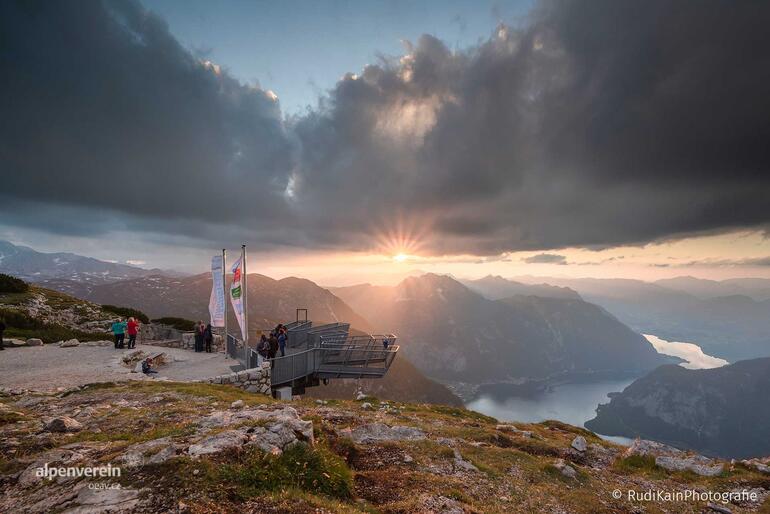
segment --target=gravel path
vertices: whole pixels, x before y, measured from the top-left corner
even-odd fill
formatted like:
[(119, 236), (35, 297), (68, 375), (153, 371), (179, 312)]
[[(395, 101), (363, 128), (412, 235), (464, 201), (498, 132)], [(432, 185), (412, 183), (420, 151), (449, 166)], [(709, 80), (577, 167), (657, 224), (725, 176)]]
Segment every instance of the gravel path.
[[(89, 383), (137, 379), (140, 380), (157, 379), (134, 373), (120, 361), (123, 354), (133, 350), (116, 350), (113, 346), (101, 347), (83, 346), (64, 348), (52, 345), (37, 347), (10, 348), (0, 352), (0, 386), (12, 388), (22, 388), (36, 390), (52, 390), (71, 387)], [(182, 381), (198, 379), (227, 373), (240, 368), (237, 361), (226, 357), (224, 353), (198, 353), (186, 350), (137, 344), (136, 349), (149, 354), (162, 352), (174, 360), (161, 368), (155, 377)]]

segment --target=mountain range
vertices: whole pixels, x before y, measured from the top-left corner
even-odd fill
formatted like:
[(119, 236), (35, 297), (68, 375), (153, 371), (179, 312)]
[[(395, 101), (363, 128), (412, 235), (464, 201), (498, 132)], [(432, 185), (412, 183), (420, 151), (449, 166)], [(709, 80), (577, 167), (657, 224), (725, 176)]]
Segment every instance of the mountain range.
[(460, 280), (460, 282), (472, 290), (490, 299), (495, 300), (506, 298), (519, 295), (580, 300), (581, 298), (577, 292), (567, 287), (560, 287), (547, 284), (529, 284), (506, 279), (500, 276), (487, 275), (489, 276), (474, 280)]
[(646, 339), (632, 331), (602, 309), (577, 298), (547, 298), (521, 295), (499, 300), (488, 299), (448, 276), (428, 274), (418, 277), (410, 277), (395, 286), (374, 286), (366, 284), (341, 288), (331, 288), (333, 292), (373, 324), (376, 330), (388, 328), (399, 334), (404, 343), (402, 348), (409, 360), (430, 377), (451, 381), (482, 383), (528, 379), (540, 379), (572, 373), (618, 372), (642, 373), (670, 360), (656, 352)]
[[(248, 302), (250, 330), (272, 329), (276, 324), (292, 321), (296, 318), (296, 308), (308, 309), (309, 318), (318, 323), (345, 321), (355, 328), (366, 332), (370, 331), (369, 323), (335, 295), (309, 280), (292, 277), (276, 280), (263, 275), (252, 273), (248, 275)], [(101, 304), (114, 304), (136, 308), (146, 313), (152, 318), (175, 316), (196, 320), (208, 318), (208, 304), (212, 283), (210, 273), (205, 273), (187, 277), (177, 278), (155, 275), (96, 286), (88, 293), (86, 299)], [(231, 328), (236, 326), (233, 311), (229, 308)]]
[(18, 277), (27, 281), (45, 285), (64, 292), (77, 292), (79, 297), (92, 286), (157, 274), (180, 276), (178, 272), (155, 269), (149, 270), (126, 264), (108, 262), (71, 253), (42, 253), (28, 247), (15, 245), (7, 241), (0, 241), (0, 272)]
[(770, 414), (767, 397), (770, 386), (770, 357), (743, 361), (714, 369), (692, 370), (672, 365), (662, 366), (631, 384), (621, 393), (612, 393), (610, 402), (597, 408), (597, 417), (585, 423), (586, 427), (602, 434), (644, 438), (666, 442), (675, 446), (694, 449), (706, 454), (730, 458), (741, 458), (770, 454)]
[[(651, 334), (670, 341), (692, 342), (698, 344), (705, 353), (734, 362), (738, 360), (770, 356), (770, 300), (760, 300), (764, 279), (757, 279), (717, 282), (720, 291), (730, 291), (736, 285), (755, 291), (756, 297), (739, 294), (731, 294), (727, 296), (697, 296), (693, 284), (703, 285), (700, 280), (687, 278), (651, 283), (638, 280), (618, 279), (543, 277), (519, 277), (516, 281), (529, 282), (545, 282), (575, 290), (587, 301), (601, 306), (637, 332)], [(677, 285), (677, 289), (669, 288), (672, 283)], [(746, 284), (754, 284), (752, 289)], [(689, 291), (683, 290), (687, 284)]]

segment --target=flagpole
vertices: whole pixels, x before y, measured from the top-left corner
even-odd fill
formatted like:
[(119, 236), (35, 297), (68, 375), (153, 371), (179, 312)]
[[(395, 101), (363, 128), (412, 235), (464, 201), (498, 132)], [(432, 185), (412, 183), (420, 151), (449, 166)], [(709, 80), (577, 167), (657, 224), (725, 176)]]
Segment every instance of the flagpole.
[(247, 282), (248, 282), (246, 258), (246, 245), (242, 244), (243, 287), (243, 312), (245, 332), (244, 335), (244, 347), (246, 362), (246, 367), (248, 367), (249, 359), (249, 347), (248, 343), (249, 339), (248, 310), (248, 287)]
[(228, 297), (227, 290), (226, 271), (227, 267), (226, 262), (226, 250), (222, 248), (222, 284), (223, 288), (224, 308), (224, 346), (227, 350), (228, 338), (228, 320), (227, 311)]

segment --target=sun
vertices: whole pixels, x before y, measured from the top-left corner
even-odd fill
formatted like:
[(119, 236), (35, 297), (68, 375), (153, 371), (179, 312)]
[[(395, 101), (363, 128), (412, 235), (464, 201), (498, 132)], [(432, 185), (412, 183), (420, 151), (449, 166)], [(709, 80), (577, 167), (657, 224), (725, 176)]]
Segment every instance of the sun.
[(409, 257), (407, 254), (403, 253), (398, 253), (392, 257), (393, 260), (398, 263), (405, 262)]

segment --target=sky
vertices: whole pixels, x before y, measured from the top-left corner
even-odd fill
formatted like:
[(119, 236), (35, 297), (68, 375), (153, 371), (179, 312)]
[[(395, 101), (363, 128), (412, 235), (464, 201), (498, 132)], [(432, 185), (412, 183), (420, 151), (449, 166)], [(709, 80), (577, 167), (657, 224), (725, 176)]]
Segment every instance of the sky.
[(0, 174), (0, 238), (45, 251), (70, 251), (108, 260), (203, 272), (213, 251), (248, 244), (252, 270), (275, 276), (299, 275), (332, 285), (367, 281), (383, 283), (425, 270), (466, 277), (544, 275), (658, 278), (683, 275), (717, 278), (770, 275), (770, 149), (770, 96), (765, 93), (770, 76), (770, 4), (726, 1), (636, 2), (630, 0), (502, 2), (231, 2), (106, 0), (86, 2), (4, 2), (0, 4)]

